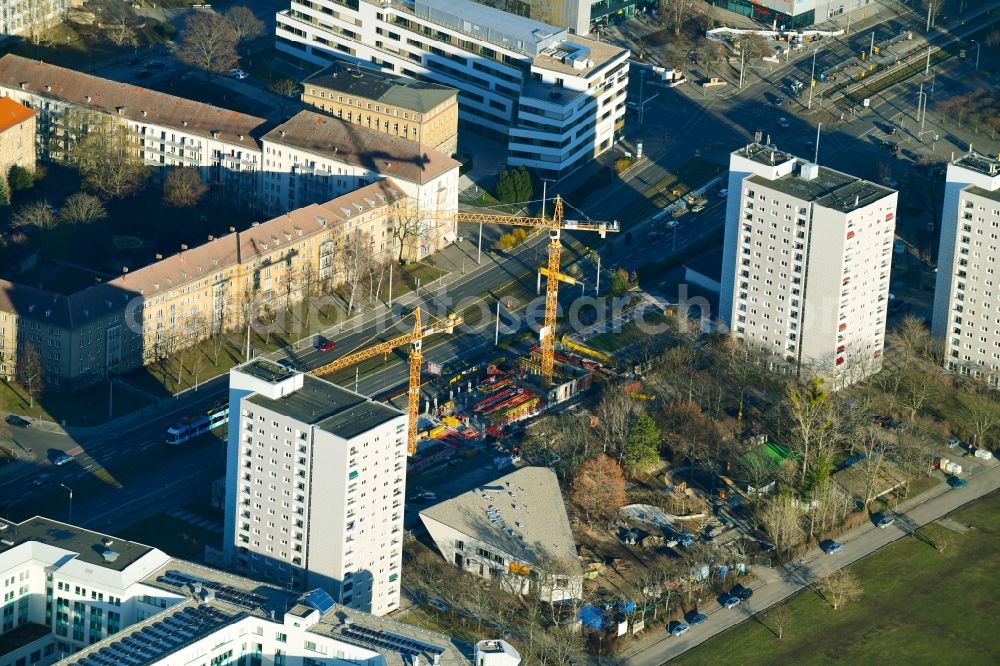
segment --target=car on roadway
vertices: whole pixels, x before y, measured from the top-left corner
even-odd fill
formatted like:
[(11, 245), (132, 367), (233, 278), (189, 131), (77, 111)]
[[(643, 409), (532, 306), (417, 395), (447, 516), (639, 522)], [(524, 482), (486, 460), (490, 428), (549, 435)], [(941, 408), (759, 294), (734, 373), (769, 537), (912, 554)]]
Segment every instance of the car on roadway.
[(890, 152), (895, 154), (899, 150), (899, 146), (897, 143), (885, 140), (880, 140), (879, 145), (882, 148)]
[(135, 78), (140, 79), (145, 79), (151, 77), (152, 73), (148, 70), (142, 70), (135, 74)]
[(697, 625), (704, 624), (708, 618), (706, 614), (697, 611), (693, 611), (687, 615), (685, 619), (686, 619), (689, 625)]
[(958, 489), (963, 488), (968, 484), (967, 480), (954, 475), (950, 475), (947, 480), (948, 485), (954, 489)]
[(694, 205), (691, 209), (690, 209), (692, 213), (698, 213), (703, 212), (705, 208), (704, 204), (699, 204)]
[(741, 584), (736, 584), (732, 589), (729, 595), (738, 597), (741, 601), (745, 601), (751, 598), (753, 594), (753, 589), (746, 587)]
[(141, 61), (139, 58), (131, 58), (133, 59), (129, 59), (126, 63), (126, 67), (127, 66), (131, 67), (139, 65)]
[(5, 422), (10, 425), (26, 428), (30, 427), (31, 422), (26, 419), (17, 415), (12, 414), (5, 417)]
[(740, 605), (741, 601), (740, 597), (733, 596), (729, 596), (722, 599), (722, 606), (727, 609), (731, 609), (735, 608)]
[(229, 76), (238, 80), (243, 80), (249, 77), (249, 74), (243, 70), (238, 68), (234, 68), (229, 70)]
[(333, 350), (336, 346), (334, 341), (324, 338), (320, 338), (317, 342), (317, 348), (321, 351), (328, 352)]
[(675, 228), (679, 225), (679, 221), (675, 219), (670, 219), (672, 220), (669, 220), (665, 223), (666, 227), (671, 228)]
[(723, 188), (719, 190), (717, 194), (720, 198), (724, 198), (728, 196), (728, 192), (729, 192), (728, 188)]
[(778, 125), (782, 128), (788, 128), (790, 125), (789, 121), (784, 117), (780, 117), (778, 120)]
[(145, 63), (144, 67), (146, 70), (163, 69), (167, 66), (162, 61), (152, 60)]
[(689, 631), (690, 627), (689, 625), (678, 621), (675, 621), (670, 624), (669, 631), (670, 634), (675, 637), (679, 637), (682, 636)]
[(39, 487), (47, 485), (50, 481), (50, 475), (44, 472), (34, 479), (32, 483), (34, 486)]
[(50, 459), (52, 463), (56, 466), (61, 466), (73, 461), (74, 457), (69, 454), (64, 452), (59, 452), (53, 454)]
[(819, 544), (824, 553), (830, 555), (835, 554), (842, 551), (844, 546), (840, 543), (832, 540), (827, 540)]
[(873, 523), (880, 529), (884, 529), (894, 524), (894, 519), (889, 513), (877, 513), (872, 516)]

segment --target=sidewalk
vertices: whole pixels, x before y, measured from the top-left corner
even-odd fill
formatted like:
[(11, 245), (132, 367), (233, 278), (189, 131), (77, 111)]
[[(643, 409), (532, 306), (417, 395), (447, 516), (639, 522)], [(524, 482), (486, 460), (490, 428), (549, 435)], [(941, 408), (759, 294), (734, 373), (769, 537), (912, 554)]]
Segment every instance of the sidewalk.
[(911, 535), (920, 528), (945, 516), (962, 506), (1000, 489), (1000, 465), (995, 460), (992, 467), (969, 479), (969, 486), (960, 490), (953, 490), (944, 482), (922, 494), (901, 503), (893, 512), (897, 519), (895, 525), (880, 530), (870, 523), (849, 530), (839, 540), (846, 548), (835, 556), (829, 556), (816, 549), (800, 560), (775, 569), (754, 569), (759, 579), (767, 582), (755, 587), (752, 601), (740, 606), (738, 611), (730, 611), (717, 607), (707, 612), (711, 621), (694, 629), (681, 638), (674, 638), (661, 631), (641, 639), (625, 650), (616, 663), (634, 666), (657, 666), (789, 598), (830, 573), (860, 560), (888, 544)]

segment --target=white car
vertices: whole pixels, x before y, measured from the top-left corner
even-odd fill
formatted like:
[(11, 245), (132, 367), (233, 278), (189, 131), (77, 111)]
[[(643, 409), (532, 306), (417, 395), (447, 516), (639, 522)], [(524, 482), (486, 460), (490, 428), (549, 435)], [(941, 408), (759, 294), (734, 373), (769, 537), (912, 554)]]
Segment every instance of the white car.
[(720, 198), (723, 198), (728, 196), (728, 188), (722, 188), (717, 193)]
[(790, 124), (786, 117), (782, 117), (778, 119), (778, 125), (782, 128), (787, 128), (791, 125)]
[(241, 69), (235, 68), (229, 71), (229, 75), (238, 80), (243, 80), (249, 78), (249, 74)]
[(670, 220), (669, 220), (665, 223), (668, 228), (674, 228), (678, 226), (679, 224), (678, 220), (672, 219)]

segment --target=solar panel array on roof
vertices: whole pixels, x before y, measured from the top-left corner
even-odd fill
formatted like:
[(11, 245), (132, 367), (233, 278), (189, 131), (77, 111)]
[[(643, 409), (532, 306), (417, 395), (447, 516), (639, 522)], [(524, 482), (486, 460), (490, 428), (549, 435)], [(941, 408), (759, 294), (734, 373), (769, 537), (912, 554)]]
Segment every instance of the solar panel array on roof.
[(76, 662), (77, 666), (137, 666), (157, 661), (167, 654), (188, 643), (214, 631), (232, 621), (234, 617), (210, 606), (202, 605), (187, 607), (159, 621), (149, 625), (84, 657)]
[(446, 652), (444, 648), (414, 639), (389, 632), (361, 626), (353, 625), (342, 630), (341, 635), (365, 645), (380, 647), (392, 650), (410, 658), (423, 654), (440, 655)]
[(249, 592), (241, 591), (217, 582), (198, 578), (175, 570), (169, 570), (162, 576), (158, 577), (157, 581), (176, 587), (183, 587), (198, 584), (203, 588), (212, 590), (215, 594), (215, 598), (221, 601), (239, 606), (251, 610), (255, 610), (262, 607), (268, 601), (264, 596)]
[(335, 603), (331, 596), (322, 588), (317, 588), (307, 593), (304, 597), (304, 602), (324, 615), (334, 607)]

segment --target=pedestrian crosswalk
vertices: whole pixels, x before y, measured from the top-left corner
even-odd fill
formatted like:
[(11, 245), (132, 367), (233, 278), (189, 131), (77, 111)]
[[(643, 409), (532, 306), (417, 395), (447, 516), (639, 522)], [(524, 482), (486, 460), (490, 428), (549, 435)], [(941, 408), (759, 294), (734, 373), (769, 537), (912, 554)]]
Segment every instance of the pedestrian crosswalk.
[(223, 525), (218, 522), (183, 509), (176, 509), (167, 513), (168, 515), (193, 525), (215, 533), (221, 533), (223, 530)]

